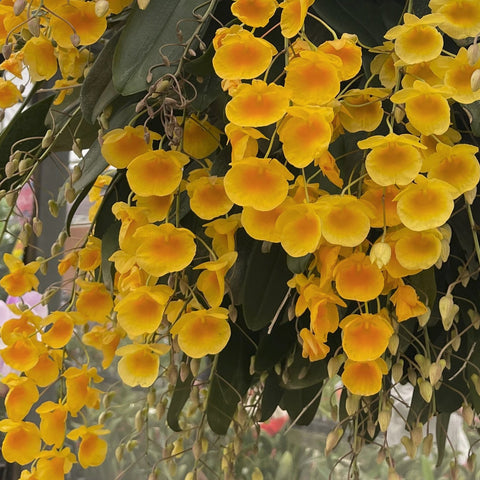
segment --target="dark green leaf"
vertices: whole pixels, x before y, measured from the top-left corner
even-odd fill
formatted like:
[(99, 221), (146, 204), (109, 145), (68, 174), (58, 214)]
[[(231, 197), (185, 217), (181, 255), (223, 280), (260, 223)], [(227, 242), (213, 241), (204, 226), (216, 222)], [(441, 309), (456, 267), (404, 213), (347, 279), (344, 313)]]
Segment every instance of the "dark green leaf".
[(437, 290), (434, 267), (427, 270), (423, 270), (419, 273), (413, 276), (409, 277), (409, 282), (415, 289), (421, 301), (427, 304), (429, 308), (434, 308), (437, 292)]
[(192, 383), (194, 378), (189, 368), (189, 373), (184, 382), (181, 380), (180, 373), (178, 376), (167, 413), (167, 422), (169, 427), (173, 430), (177, 432), (181, 431), (182, 429), (179, 424), (178, 420), (183, 408), (187, 401), (190, 395)]
[(261, 406), (261, 421), (266, 421), (272, 416), (276, 409), (283, 395), (284, 391), (279, 384), (279, 379), (277, 375), (272, 372), (266, 379), (263, 391)]
[(273, 244), (269, 253), (262, 253), (261, 248), (261, 244), (257, 243), (254, 248), (248, 261), (248, 266), (245, 278), (243, 301), (243, 311), (248, 328), (255, 331), (259, 330), (272, 322), (288, 290), (287, 282), (292, 276), (286, 265), (286, 255), (282, 248), (277, 244)]
[(278, 362), (282, 360), (288, 355), (292, 348), (297, 342), (297, 334), (295, 330), (295, 326), (291, 323), (285, 323), (274, 328), (270, 334), (265, 333), (261, 339), (258, 346), (257, 352), (255, 356), (255, 370), (258, 372), (262, 372), (271, 369)]
[(304, 272), (310, 263), (312, 259), (313, 255), (308, 253), (307, 255), (300, 257), (293, 257), (287, 254), (287, 266), (290, 271), (295, 274), (300, 274)]
[(347, 32), (356, 34), (361, 42), (371, 47), (383, 44), (385, 32), (393, 26), (397, 24), (401, 18), (403, 7), (403, 3), (397, 2), (393, 0), (333, 0), (327, 1), (321, 0), (317, 0), (312, 7), (315, 14), (319, 16), (339, 33)]
[[(113, 59), (113, 83), (117, 91), (124, 95), (128, 95), (142, 91), (148, 88), (146, 79), (150, 69), (153, 65), (159, 65), (152, 69), (152, 83), (167, 73), (173, 73), (177, 67), (174, 65), (183, 57), (185, 46), (181, 44), (188, 40), (199, 26), (199, 21), (193, 17), (192, 13), (195, 8), (203, 3), (201, 0), (165, 0), (163, 1), (152, 1), (144, 11), (135, 6), (120, 37)], [(171, 66), (165, 66), (159, 50), (171, 61)], [(177, 35), (178, 29), (182, 31), (182, 40), (179, 40)], [(202, 27), (206, 27), (209, 18)]]
[(306, 388), (294, 390), (286, 390), (280, 403), (281, 408), (286, 409), (293, 423), (294, 422), (298, 425), (309, 425), (314, 418), (320, 401), (321, 395), (322, 384), (316, 384)]
[(312, 362), (302, 356), (301, 349), (297, 348), (295, 352), (294, 360), (288, 368), (286, 372), (287, 384), (281, 386), (287, 389), (299, 389), (311, 386), (317, 384), (327, 378), (328, 374), (327, 369), (327, 362), (323, 360)]
[(479, 137), (480, 135), (480, 101), (476, 101), (466, 105), (462, 105), (463, 109), (467, 112), (470, 123), (470, 127), (474, 136)]
[(437, 416), (436, 431), (437, 450), (438, 454), (436, 468), (440, 466), (443, 460), (445, 452), (446, 441), (447, 437), (447, 431), (451, 413), (441, 413)]
[(226, 434), (238, 404), (246, 393), (251, 384), (252, 377), (249, 373), (250, 360), (255, 351), (255, 347), (240, 329), (242, 322), (241, 318), (231, 326), (232, 330), (231, 337), (227, 345), (218, 355), (216, 367), (210, 387), (207, 404), (207, 421), (214, 432), (220, 435)]
[(109, 41), (102, 50), (96, 59), (82, 85), (80, 93), (80, 103), (83, 114), (86, 119), (93, 124), (104, 108), (108, 105), (119, 95), (113, 86), (112, 75), (112, 71), (113, 55), (121, 32), (117, 32)]

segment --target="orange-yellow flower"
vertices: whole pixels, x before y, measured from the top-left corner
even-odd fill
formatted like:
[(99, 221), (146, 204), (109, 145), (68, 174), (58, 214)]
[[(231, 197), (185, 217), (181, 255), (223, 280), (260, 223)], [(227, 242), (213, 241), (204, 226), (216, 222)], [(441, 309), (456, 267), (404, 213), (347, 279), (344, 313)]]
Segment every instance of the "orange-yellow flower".
[(187, 192), (190, 198), (190, 206), (193, 212), (201, 218), (206, 220), (210, 220), (216, 217), (224, 215), (229, 212), (233, 205), (233, 203), (226, 194), (224, 186), (224, 181), (223, 177), (210, 176), (208, 177), (204, 176), (194, 180), (187, 184)]
[(340, 71), (340, 80), (347, 80), (352, 78), (359, 72), (362, 65), (362, 50), (356, 43), (358, 39), (356, 35), (345, 33), (343, 33), (340, 39), (337, 39), (325, 42), (318, 46), (318, 50), (328, 54), (337, 55), (342, 61), (342, 67)]
[(300, 257), (313, 252), (318, 248), (322, 234), (322, 228), (319, 214), (314, 204), (304, 203), (306, 204), (297, 204), (287, 205), (283, 212), (279, 216), (276, 222), (275, 227), (281, 242), (283, 248), (291, 257)]
[(15, 462), (21, 465), (25, 465), (33, 461), (39, 455), (41, 447), (41, 438), (39, 429), (35, 424), (30, 422), (16, 421), (9, 419), (0, 420), (0, 431), (7, 433), (2, 444), (2, 454), (4, 459), (8, 462), (13, 463)]
[(314, 0), (285, 0), (279, 5), (282, 9), (281, 19), (280, 22), (282, 35), (286, 38), (292, 38), (298, 33), (303, 25), (308, 9), (314, 2)]
[(221, 131), (213, 125), (204, 117), (201, 121), (196, 115), (192, 115), (187, 117), (183, 126), (183, 134), (182, 147), (184, 152), (191, 157), (199, 159), (205, 158), (215, 151), (220, 144), (220, 137)]
[(455, 91), (452, 87), (444, 86), (431, 86), (427, 83), (419, 80), (416, 80), (411, 88), (403, 89), (393, 94), (390, 101), (397, 104), (405, 103), (405, 110), (409, 120), (416, 129), (424, 135), (440, 135), (444, 133), (448, 130), (450, 123), (450, 109), (447, 98), (452, 96)]
[(32, 368), (25, 370), (25, 375), (30, 378), (40, 387), (45, 387), (50, 385), (58, 378), (60, 365), (62, 360), (58, 355), (63, 355), (61, 350), (54, 351), (50, 353), (42, 353), (38, 358), (38, 360)]
[(31, 79), (34, 82), (42, 80), (47, 80), (53, 77), (57, 71), (57, 58), (55, 54), (55, 50), (51, 42), (46, 37), (42, 36), (37, 37), (33, 37), (28, 40), (22, 50), (23, 52), (23, 61), (28, 68)]
[(381, 314), (353, 314), (344, 318), (340, 323), (340, 327), (343, 331), (342, 345), (345, 352), (349, 359), (359, 362), (363, 362), (375, 360), (384, 353), (388, 345), (390, 338), (394, 332), (393, 328), (387, 318)]
[(56, 52), (59, 66), (63, 79), (74, 79), (76, 80), (84, 75), (84, 70), (89, 60), (91, 54), (88, 49), (80, 50), (76, 48), (62, 48), (58, 47)]
[(173, 194), (163, 196), (159, 196), (155, 195), (143, 197), (144, 196), (135, 196), (134, 199), (136, 202), (136, 206), (144, 210), (148, 222), (152, 223), (162, 221), (166, 218), (168, 214), (174, 198)]
[(259, 130), (248, 127), (242, 127), (235, 125), (232, 123), (228, 123), (225, 127), (225, 132), (231, 145), (232, 151), (232, 163), (239, 160), (249, 157), (256, 156), (258, 152), (258, 144), (257, 140), (261, 138), (266, 139), (266, 138)]
[[(133, 236), (138, 229), (148, 223), (148, 207), (135, 206), (135, 207), (129, 205), (123, 202), (116, 202), (112, 207), (112, 212), (117, 219), (121, 220), (121, 226), (118, 238), (120, 248), (129, 254), (134, 254), (137, 247), (137, 243)], [(122, 270), (120, 273), (124, 273)], [(131, 267), (130, 265), (127, 270)]]
[(103, 378), (97, 374), (97, 370), (93, 367), (89, 368), (85, 363), (82, 368), (70, 367), (63, 373), (63, 377), (66, 379), (66, 400), (64, 404), (72, 416), (76, 416), (79, 410), (85, 406), (98, 408), (99, 404), (99, 390), (89, 386), (92, 381), (97, 383), (103, 380)]
[(428, 179), (420, 175), (415, 180), (416, 183), (412, 183), (399, 193), (395, 199), (397, 202), (397, 212), (402, 223), (411, 230), (420, 231), (435, 228), (441, 226), (449, 219), (454, 207), (454, 200), (456, 193), (456, 189), (446, 182), (438, 179)]
[(468, 56), (467, 49), (463, 47), (459, 49), (456, 58), (450, 58), (446, 68), (443, 80), (446, 85), (455, 89), (455, 91), (452, 95), (452, 98), (456, 101), (463, 104), (470, 104), (480, 99), (480, 89), (473, 90), (471, 80), (472, 75), (476, 70), (480, 69), (480, 60), (478, 60), (473, 64), (470, 63)]
[(7, 417), (15, 421), (21, 421), (29, 412), (34, 403), (38, 400), (39, 396), (37, 387), (34, 381), (27, 377), (18, 375), (13, 373), (10, 373), (0, 381), (9, 387), (9, 390), (5, 398), (5, 406)]
[(335, 185), (340, 188), (343, 186), (343, 181), (340, 175), (340, 170), (337, 164), (335, 158), (327, 149), (322, 155), (314, 160), (314, 164), (320, 168), (324, 176), (328, 178), (329, 181)]
[(367, 88), (365, 89), (352, 89), (345, 93), (342, 103), (342, 107), (338, 114), (339, 119), (343, 127), (349, 132), (367, 131), (368, 132), (375, 130), (380, 124), (383, 118), (384, 112), (382, 105), (382, 99), (386, 97), (387, 93), (386, 89), (374, 88)]
[(161, 323), (165, 307), (173, 293), (172, 289), (166, 285), (156, 285), (154, 286), (145, 286), (139, 287), (129, 293), (116, 304), (114, 309), (117, 313), (117, 320), (119, 324), (127, 333), (130, 338), (147, 333), (154, 333)]
[(194, 235), (190, 230), (183, 228), (177, 228), (172, 224), (167, 223), (160, 225), (145, 225), (139, 228), (134, 237), (138, 243), (138, 247), (135, 255), (137, 264), (148, 273), (157, 277), (161, 277), (165, 274), (182, 270), (190, 264), (194, 257), (196, 250), (194, 239)]
[(232, 99), (226, 106), (225, 112), (229, 121), (241, 127), (257, 127), (269, 125), (281, 119), (286, 112), (289, 105), (290, 96), (288, 89), (282, 86), (274, 84), (268, 84), (261, 80), (253, 80), (251, 84), (242, 83), (235, 91)]
[(52, 445), (56, 448), (60, 448), (63, 444), (65, 436), (67, 413), (67, 409), (63, 404), (50, 401), (45, 401), (36, 410), (40, 417), (40, 431), (42, 439), (47, 445)]
[[(60, 47), (67, 48), (71, 48), (73, 44), (72, 40), (72, 36), (75, 32), (80, 38), (79, 45), (90, 45), (96, 42), (106, 30), (107, 24), (105, 17), (98, 17), (95, 12), (95, 3), (78, 0), (71, 0), (55, 9), (55, 15), (50, 16), (50, 25), (52, 37)], [(72, 25), (75, 31), (72, 30)]]
[(44, 326), (50, 326), (42, 335), (42, 342), (52, 348), (62, 348), (69, 342), (73, 334), (74, 326), (74, 321), (68, 312), (60, 311), (56, 311), (49, 314), (42, 322)]
[(320, 51), (305, 51), (300, 51), (299, 56), (292, 59), (286, 68), (287, 72), (285, 80), (285, 85), (291, 92), (291, 98), (294, 103), (301, 105), (315, 104), (316, 105), (323, 105), (333, 100), (340, 90), (340, 78), (339, 74), (342, 64), (341, 59), (337, 56), (324, 53)]
[(107, 454), (108, 446), (107, 442), (99, 437), (101, 435), (105, 435), (111, 432), (109, 430), (103, 429), (103, 425), (95, 425), (88, 427), (83, 425), (71, 431), (66, 437), (74, 441), (82, 438), (79, 446), (78, 457), (79, 462), (83, 468), (87, 468), (91, 466), (97, 466), (103, 463)]
[(0, 108), (5, 109), (12, 106), (20, 100), (22, 99), (22, 95), (18, 89), (11, 81), (0, 78)]
[(89, 236), (85, 245), (82, 249), (78, 251), (78, 268), (85, 271), (92, 272), (101, 265), (101, 240), (93, 236)]
[(431, 166), (428, 172), (428, 178), (435, 178), (446, 182), (453, 186), (457, 190), (456, 196), (460, 195), (476, 187), (480, 180), (480, 166), (475, 154), (479, 151), (476, 146), (465, 144), (458, 144), (453, 146), (437, 143), (436, 152), (429, 157), (428, 161)]
[[(122, 169), (127, 167), (134, 158), (151, 150), (151, 142), (147, 143), (145, 139), (146, 131), (142, 125), (135, 127), (127, 126), (121, 129), (120, 128), (109, 131), (103, 136), (101, 150), (102, 155), (108, 163), (116, 168)], [(151, 133), (149, 138), (153, 139)]]
[(340, 296), (346, 299), (350, 299), (365, 302), (374, 299), (380, 295), (384, 286), (384, 278), (380, 270), (377, 265), (372, 263), (368, 257), (363, 253), (358, 252), (351, 255), (338, 263), (334, 270), (334, 276), (336, 284), (336, 289)]
[(208, 223), (204, 225), (205, 229), (205, 235), (210, 238), (212, 238), (212, 246), (215, 253), (219, 256), (221, 256), (225, 253), (230, 252), (235, 250), (235, 233), (241, 225), (240, 220), (240, 214), (229, 215), (229, 218), (220, 218)]
[(272, 17), (276, 10), (277, 4), (276, 0), (235, 0), (231, 7), (232, 13), (243, 23), (252, 27), (262, 27), (266, 26), (270, 18)]
[(427, 269), (434, 265), (440, 257), (442, 249), (442, 235), (437, 229), (433, 229), (421, 231), (413, 231), (403, 228), (389, 235), (389, 239), (396, 241), (395, 246), (395, 253), (398, 263), (403, 267), (410, 270)]
[(302, 357), (307, 358), (312, 362), (320, 360), (326, 357), (326, 356), (330, 350), (328, 346), (313, 333), (309, 329), (303, 328), (300, 332), (300, 336), (303, 341), (302, 350)]
[(288, 181), (294, 178), (287, 168), (281, 164), (277, 159), (250, 157), (234, 163), (224, 177), (224, 186), (227, 194), (231, 201), (240, 206), (251, 206), (258, 210), (265, 211), (272, 210), (281, 204), (287, 196), (288, 192)]
[(38, 270), (40, 266), (40, 263), (36, 261), (31, 262), (26, 265), (20, 260), (9, 253), (5, 253), (3, 257), (4, 264), (8, 268), (10, 273), (4, 276), (0, 280), (0, 285), (9, 295), (17, 297), (21, 296), (27, 292), (38, 287), (39, 281), (35, 274)]
[(193, 358), (200, 358), (210, 354), (217, 354), (225, 347), (230, 337), (231, 332), (228, 320), (228, 310), (224, 308), (216, 307), (206, 310), (198, 310), (183, 314), (175, 324), (171, 328), (171, 334), (174, 336), (178, 335), (178, 341), (180, 349), (187, 355)]
[(117, 347), (121, 339), (121, 335), (117, 329), (108, 329), (107, 327), (100, 325), (95, 325), (86, 333), (82, 337), (82, 342), (86, 345), (91, 346), (101, 351), (103, 355), (102, 366), (103, 369), (107, 369), (113, 361)]
[(357, 362), (347, 359), (342, 376), (342, 381), (348, 390), (355, 395), (367, 396), (376, 394), (380, 391), (382, 384), (382, 376), (388, 374), (388, 369), (385, 362), (381, 357), (374, 360), (365, 362)]
[(63, 479), (67, 473), (69, 473), (74, 463), (76, 463), (76, 457), (70, 450), (68, 447), (61, 450), (45, 450), (40, 453), (35, 466), (34, 476), (28, 477), (24, 480), (46, 480)]
[(31, 369), (38, 363), (40, 352), (40, 343), (34, 339), (24, 336), (26, 337), (19, 338), (10, 345), (0, 351), (0, 354), (6, 364), (16, 370), (23, 371)]
[(281, 122), (278, 128), (278, 132), (280, 140), (283, 144), (282, 148), (286, 159), (292, 165), (298, 168), (303, 168), (309, 165), (315, 158), (319, 158), (327, 149), (331, 140), (332, 132), (333, 110), (329, 107), (301, 106), (293, 106), (288, 109), (286, 117)]
[(374, 207), (374, 214), (371, 219), (371, 226), (374, 228), (382, 228), (385, 226), (395, 226), (401, 223), (397, 213), (397, 202), (394, 200), (400, 191), (399, 187), (392, 185), (385, 187), (379, 187), (371, 181), (367, 181), (364, 183), (368, 188), (360, 198), (366, 201)]
[(180, 152), (172, 150), (168, 151), (162, 150), (156, 150), (147, 152), (138, 156), (129, 164), (127, 172), (127, 179), (132, 191), (141, 196), (157, 195), (162, 196), (168, 195), (174, 192), (180, 184), (182, 178), (183, 168), (189, 161), (189, 157)]
[(371, 152), (366, 156), (365, 165), (368, 174), (375, 183), (381, 186), (386, 186), (394, 184), (402, 186), (411, 183), (419, 173), (422, 165), (422, 159), (419, 149), (424, 147), (420, 142), (418, 138), (408, 134), (398, 135), (394, 133), (390, 133), (385, 136), (376, 135), (362, 141), (358, 142), (358, 146), (362, 149), (372, 148)]
[(81, 289), (76, 302), (76, 307), (78, 312), (87, 317), (89, 321), (93, 321), (104, 324), (107, 321), (113, 307), (113, 301), (111, 295), (103, 283), (97, 282), (92, 282), (78, 279), (77, 282)]
[(4, 70), (8, 71), (14, 75), (18, 78), (22, 79), (22, 71), (24, 67), (23, 60), (23, 52), (19, 51), (11, 54), (9, 58), (5, 60), (0, 64), (0, 68)]
[(370, 219), (374, 214), (373, 208), (369, 203), (350, 195), (325, 195), (320, 197), (316, 204), (318, 207), (322, 224), (322, 234), (327, 241), (331, 243), (348, 247), (356, 246), (363, 242), (367, 236), (370, 229)]
[(280, 215), (293, 200), (288, 196), (285, 201), (277, 207), (268, 211), (261, 211), (257, 210), (252, 207), (244, 207), (241, 216), (241, 221), (242, 225), (249, 236), (257, 240), (267, 241), (272, 243), (276, 243), (280, 242), (280, 237), (279, 233), (275, 227), (277, 219)]
[(227, 80), (246, 79), (252, 79), (257, 77), (267, 69), (271, 62), (272, 58), (277, 52), (274, 46), (264, 39), (255, 37), (250, 31), (242, 29), (238, 29), (234, 32), (223, 36), (221, 46), (217, 48), (212, 61), (216, 74), (220, 77)]
[(409, 13), (405, 13), (404, 18), (404, 24), (393, 27), (384, 36), (389, 40), (395, 39), (395, 52), (401, 60), (408, 64), (412, 64), (429, 61), (438, 57), (441, 53), (443, 46), (443, 37), (435, 27), (442, 21), (443, 17), (437, 14), (429, 14), (419, 18), (414, 15)]
[(150, 387), (155, 381), (159, 374), (160, 361), (159, 356), (163, 355), (170, 350), (170, 345), (163, 344), (132, 344), (121, 347), (117, 350), (116, 354), (122, 357), (118, 364), (118, 370), (120, 377), (125, 384), (133, 387), (139, 385), (142, 387)]
[(461, 39), (469, 37), (475, 37), (480, 30), (480, 4), (475, 0), (430, 0), (429, 5), (433, 12), (443, 14), (443, 19), (439, 26), (447, 35), (456, 39)]
[(390, 299), (395, 306), (395, 311), (398, 322), (401, 322), (413, 317), (417, 317), (427, 312), (427, 307), (420, 301), (414, 288), (409, 285), (400, 285)]

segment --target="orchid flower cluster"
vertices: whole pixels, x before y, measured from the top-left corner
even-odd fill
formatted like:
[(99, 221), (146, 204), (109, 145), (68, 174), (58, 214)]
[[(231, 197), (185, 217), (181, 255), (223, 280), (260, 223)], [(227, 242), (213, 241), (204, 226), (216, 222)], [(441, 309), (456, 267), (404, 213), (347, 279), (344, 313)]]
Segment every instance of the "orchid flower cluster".
[[(69, 300), (62, 308), (39, 315), (25, 300), (13, 306), (1, 329), (2, 359), (13, 370), (1, 380), (7, 387), (2, 454), (7, 461), (30, 466), (22, 472), (22, 480), (63, 479), (77, 461), (84, 468), (103, 464), (107, 451), (108, 424), (86, 424), (70, 429), (71, 420), (101, 407), (103, 371), (114, 370), (124, 384), (151, 392), (163, 377), (170, 385), (162, 394), (177, 411), (179, 390), (193, 390), (202, 378), (203, 391), (196, 403), (202, 418), (192, 441), (196, 467), (185, 478), (196, 478), (202, 469), (201, 454), (209, 449), (203, 436), (206, 420), (218, 432), (208, 406), (215, 402), (214, 385), (241, 367), (246, 380), (229, 382), (235, 400), (222, 399), (227, 425), (241, 424), (239, 411), (249, 415), (250, 426), (268, 418), (279, 403), (297, 420), (318, 403), (324, 382), (336, 378), (342, 391), (340, 424), (326, 440), (329, 451), (339, 440), (348, 422), (353, 425), (353, 457), (363, 443), (388, 429), (396, 383), (411, 382), (417, 404), (407, 422), (411, 435), (403, 442), (412, 457), (423, 439), (417, 428), (442, 411), (439, 393), (454, 389), (469, 425), (480, 406), (480, 352), (477, 342), (480, 300), (468, 289), (478, 280), (480, 253), (475, 211), (480, 169), (475, 125), (480, 94), (480, 4), (475, 0), (431, 0), (419, 16), (408, 0), (397, 24), (388, 26), (382, 45), (365, 45), (354, 31), (339, 31), (328, 24), (313, 0), (233, 0), (227, 14), (211, 0), (190, 21), (210, 26), (185, 41), (177, 28), (182, 55), (173, 61), (162, 46), (150, 66), (142, 94), (125, 88), (124, 101), (134, 107), (127, 118), (114, 120), (119, 93), (109, 98), (106, 83), (99, 86), (96, 111), (99, 129), (94, 169), (86, 158), (75, 168), (60, 197), (50, 202), (52, 213), (63, 200), (75, 206), (87, 193), (91, 202), (89, 234), (78, 248), (61, 253), (66, 234), (62, 232), (51, 255), (63, 254), (58, 273), (75, 272)], [(61, 76), (47, 92), (54, 91), (53, 109), (78, 98), (74, 90), (99, 72), (94, 55), (102, 59), (118, 23), (126, 22), (115, 55), (130, 24), (155, 7), (146, 2), (62, 0), (1, 0), (4, 79), (0, 80), (0, 108), (9, 108), (22, 99), (22, 91), (9, 75), (39, 83)], [(34, 175), (36, 166), (54, 152), (56, 137), (69, 128), (49, 128), (34, 149), (23, 152), (20, 142), (14, 143), (1, 182), (12, 190), (2, 192), (14, 209), (14, 192)], [(9, 271), (0, 281), (5, 294), (22, 299), (38, 289), (40, 275), (52, 257), (41, 256), (29, 263), (7, 253), (3, 259)], [(274, 401), (265, 392), (274, 385), (279, 392), (303, 388), (316, 390), (296, 410), (281, 392)], [(87, 351), (101, 351), (101, 365), (71, 357), (71, 344), (77, 338)], [(222, 466), (225, 478), (233, 478), (235, 451), (226, 449)], [(247, 363), (228, 364), (244, 341)], [(73, 134), (73, 151), (82, 157), (79, 141), (81, 121)], [(55, 386), (56, 400), (42, 401), (42, 393)], [(58, 290), (50, 290), (42, 296), (45, 305)], [(40, 235), (39, 219), (35, 217), (33, 232)], [(463, 377), (462, 388), (448, 380)], [(34, 410), (40, 422), (26, 420)], [(393, 476), (394, 461), (386, 456)]]

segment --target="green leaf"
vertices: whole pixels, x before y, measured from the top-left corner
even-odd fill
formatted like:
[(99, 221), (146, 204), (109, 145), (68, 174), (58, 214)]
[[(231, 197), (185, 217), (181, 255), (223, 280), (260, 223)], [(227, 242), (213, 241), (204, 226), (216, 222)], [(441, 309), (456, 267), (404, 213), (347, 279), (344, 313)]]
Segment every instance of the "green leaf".
[(261, 329), (267, 325), (273, 320), (275, 315), (286, 295), (288, 290), (287, 282), (292, 276), (286, 265), (286, 255), (280, 245), (276, 244), (272, 245), (269, 253), (262, 253), (261, 247), (261, 243), (257, 242), (251, 253), (248, 263), (247, 271), (245, 277), (243, 300), (243, 310), (246, 323), (249, 329), (256, 331)]
[(437, 288), (435, 276), (435, 268), (433, 267), (427, 270), (423, 270), (419, 273), (415, 275), (409, 277), (409, 282), (414, 288), (419, 296), (420, 300), (425, 303), (426, 302), (428, 307), (432, 309), (435, 304), (436, 297), (437, 293)]
[(300, 274), (304, 272), (314, 256), (312, 254), (308, 254), (301, 257), (293, 257), (287, 254), (287, 266), (290, 271), (295, 274)]
[[(151, 2), (144, 11), (135, 6), (120, 37), (114, 56), (112, 69), (114, 86), (122, 95), (128, 95), (148, 89), (147, 78), (151, 66), (157, 65), (152, 71), (152, 83), (167, 73), (175, 73), (176, 65), (186, 52), (184, 42), (190, 38), (199, 25), (199, 20), (192, 15), (193, 10), (204, 2), (200, 0), (159, 0)], [(170, 60), (171, 66), (165, 66), (160, 51)], [(178, 39), (178, 29), (182, 32), (182, 40)], [(209, 17), (201, 28), (205, 28), (210, 19)]]
[(341, 33), (345, 32), (356, 34), (361, 42), (371, 47), (381, 45), (384, 40), (384, 35), (387, 30), (398, 23), (401, 17), (403, 7), (402, 3), (391, 0), (377, 1), (379, 0), (331, 0), (327, 1), (321, 0), (317, 0), (312, 7), (315, 14), (319, 16), (338, 32)]
[[(16, 116), (13, 119), (0, 134), (0, 169), (4, 170), (6, 164), (9, 160), (12, 147), (17, 141), (33, 137), (43, 137), (47, 130), (45, 123), (45, 119), (52, 103), (54, 96), (50, 96), (35, 103), (29, 108)], [(36, 138), (35, 139), (23, 141), (17, 145), (19, 150), (27, 151), (39, 145), (40, 139)], [(8, 190), (15, 177), (8, 179), (2, 179), (2, 189)]]
[(407, 418), (407, 422), (410, 426), (415, 427), (419, 423), (425, 424), (429, 418), (429, 410), (430, 404), (426, 403), (420, 393), (418, 385), (416, 385), (414, 389), (409, 411)]
[(284, 359), (289, 353), (295, 344), (297, 344), (297, 334), (295, 330), (295, 325), (291, 323), (285, 323), (274, 328), (270, 334), (265, 333), (260, 339), (255, 359), (254, 367), (257, 372), (262, 372), (271, 369), (278, 362)]
[(327, 367), (327, 362), (323, 360), (312, 362), (302, 356), (301, 349), (297, 348), (295, 351), (294, 360), (288, 368), (286, 372), (287, 383), (282, 386), (287, 389), (299, 389), (311, 386), (317, 384), (327, 378), (328, 374)]
[(297, 425), (309, 425), (314, 418), (319, 405), (321, 395), (322, 383), (319, 383), (306, 388), (294, 390), (286, 390), (280, 403), (281, 408), (287, 410), (291, 420)]
[(249, 372), (250, 360), (255, 351), (255, 346), (241, 331), (243, 322), (240, 317), (235, 324), (231, 325), (232, 331), (231, 337), (227, 345), (218, 355), (215, 371), (210, 386), (206, 410), (208, 423), (213, 431), (220, 435), (225, 435), (239, 403), (251, 385), (252, 377)]
[(110, 104), (119, 94), (113, 85), (112, 76), (112, 69), (113, 57), (118, 40), (121, 32), (117, 32), (109, 41), (101, 51), (88, 73), (82, 85), (80, 93), (80, 104), (84, 116), (89, 122), (93, 124), (104, 108)]
[(173, 430), (177, 432), (181, 431), (182, 429), (179, 424), (179, 417), (190, 395), (192, 385), (194, 378), (189, 368), (189, 373), (183, 382), (179, 373), (167, 412), (167, 422), (169, 427)]
[(476, 101), (472, 103), (467, 105), (462, 105), (462, 107), (467, 113), (470, 124), (470, 127), (474, 136), (479, 137), (480, 135), (480, 101)]
[(266, 421), (272, 416), (276, 409), (284, 393), (284, 389), (280, 387), (279, 382), (279, 377), (272, 372), (266, 379), (263, 391), (261, 407), (261, 421)]
[(447, 431), (451, 413), (440, 413), (436, 419), (436, 439), (438, 456), (437, 459), (436, 467), (440, 466), (443, 460), (445, 452), (446, 441), (447, 437)]

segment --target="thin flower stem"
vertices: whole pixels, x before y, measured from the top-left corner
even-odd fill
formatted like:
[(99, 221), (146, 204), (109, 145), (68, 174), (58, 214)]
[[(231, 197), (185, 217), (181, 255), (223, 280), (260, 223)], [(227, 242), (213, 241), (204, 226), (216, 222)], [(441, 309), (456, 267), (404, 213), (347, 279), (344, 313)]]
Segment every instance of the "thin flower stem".
[(470, 224), (475, 250), (479, 263), (480, 265), (480, 246), (478, 238), (477, 229), (478, 228), (475, 222), (470, 204), (469, 205), (467, 201), (466, 204), (466, 208), (468, 217)]

